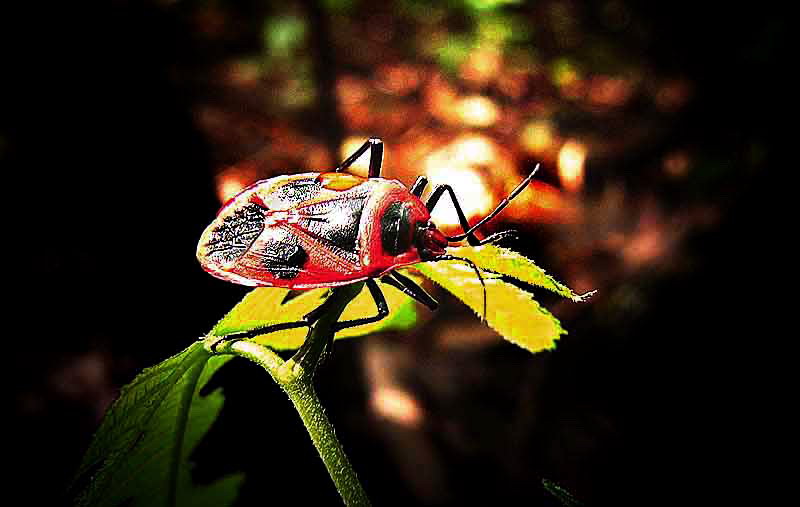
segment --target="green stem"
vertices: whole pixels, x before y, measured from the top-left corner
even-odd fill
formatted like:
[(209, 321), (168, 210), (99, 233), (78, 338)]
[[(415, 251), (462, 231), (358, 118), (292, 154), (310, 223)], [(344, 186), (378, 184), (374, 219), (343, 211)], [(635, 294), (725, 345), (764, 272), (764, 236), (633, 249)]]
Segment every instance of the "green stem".
[(349, 506), (363, 506), (371, 504), (336, 435), (334, 427), (328, 418), (311, 384), (298, 383), (295, 388), (285, 390), (298, 412), (344, 503)]
[(289, 397), (301, 418), (341, 497), (346, 505), (361, 506), (370, 503), (341, 445), (336, 437), (334, 428), (324, 411), (313, 387), (314, 372), (324, 357), (328, 343), (332, 342), (335, 325), (348, 303), (363, 289), (363, 282), (334, 289), (326, 302), (328, 309), (310, 330), (305, 343), (290, 360), (285, 361), (269, 348), (252, 341), (223, 342), (217, 345), (215, 353), (232, 353), (246, 358), (262, 366)]

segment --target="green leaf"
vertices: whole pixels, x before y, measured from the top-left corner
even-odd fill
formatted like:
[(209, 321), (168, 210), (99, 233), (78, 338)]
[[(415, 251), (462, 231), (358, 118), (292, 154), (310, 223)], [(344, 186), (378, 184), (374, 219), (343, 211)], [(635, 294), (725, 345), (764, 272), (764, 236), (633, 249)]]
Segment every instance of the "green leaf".
[[(486, 322), (507, 340), (533, 352), (554, 348), (556, 342), (565, 331), (555, 317), (536, 302), (530, 293), (499, 277), (503, 275), (534, 285), (548, 289), (574, 301), (583, 301), (593, 293), (578, 295), (548, 275), (532, 261), (512, 251), (491, 245), (478, 247), (457, 247), (448, 249), (448, 253), (472, 260), (483, 272), (486, 288)], [(426, 276), (459, 298), (481, 317), (483, 312), (484, 298), (483, 288), (474, 270), (462, 261), (440, 261), (418, 264), (414, 266)]]
[(76, 504), (82, 506), (224, 506), (233, 502), (243, 479), (241, 475), (231, 475), (208, 485), (192, 485), (190, 455), (218, 415), (224, 401), (220, 389), (201, 395), (201, 391), (211, 377), (231, 356), (211, 356), (198, 341), (180, 353), (144, 371), (123, 389), (118, 399), (108, 411), (89, 448), (79, 469), (76, 484)]
[(566, 507), (579, 507), (584, 505), (566, 490), (550, 480), (542, 478), (542, 483), (543, 487)]
[[(213, 328), (211, 335), (223, 336), (237, 332), (247, 331), (283, 322), (291, 322), (301, 320), (303, 316), (319, 306), (325, 299), (329, 289), (314, 289), (305, 291), (290, 299), (286, 299), (290, 292), (288, 289), (266, 287), (252, 290)], [(378, 322), (346, 329), (336, 334), (336, 339), (362, 336), (381, 331), (410, 329), (417, 321), (416, 306), (413, 300), (398, 290), (387, 286), (383, 291), (390, 309), (390, 316)], [(261, 335), (254, 340), (276, 350), (289, 350), (298, 348), (304, 342), (308, 328), (298, 328)], [(367, 289), (363, 291), (348, 305), (340, 320), (349, 320), (376, 314), (377, 308)], [(406, 273), (419, 282), (420, 277)]]

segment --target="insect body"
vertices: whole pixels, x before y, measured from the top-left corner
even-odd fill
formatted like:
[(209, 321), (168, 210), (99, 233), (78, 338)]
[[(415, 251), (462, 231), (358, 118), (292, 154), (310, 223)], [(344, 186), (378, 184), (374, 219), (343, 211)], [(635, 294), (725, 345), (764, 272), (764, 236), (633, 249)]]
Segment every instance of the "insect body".
[[(470, 226), (450, 185), (436, 186), (425, 203), (420, 199), (428, 180), (421, 175), (409, 190), (401, 182), (380, 178), (383, 146), (379, 139), (371, 138), (332, 172), (280, 176), (258, 182), (245, 189), (223, 206), (214, 222), (205, 230), (198, 245), (197, 256), (203, 268), (216, 277), (239, 284), (303, 289), (340, 286), (365, 280), (378, 308), (377, 316), (337, 323), (338, 329), (376, 321), (388, 315), (388, 308), (375, 278), (395, 287), (432, 309), (437, 307), (436, 301), (414, 282), (393, 270), (422, 261), (460, 260), (471, 265), (483, 284), (479, 269), (469, 260), (448, 255), (445, 250), (449, 243), (466, 239), (472, 245), (484, 244), (509, 235), (508, 230), (479, 241), (473, 232), (502, 210), (531, 181), (536, 169), (492, 212), (474, 226)], [(454, 204), (463, 231), (461, 235), (448, 237), (441, 233), (432, 222), (430, 213), (445, 192), (449, 194)], [(230, 336), (234, 338), (250, 337), (276, 330), (311, 325), (324, 309), (320, 308), (309, 314), (301, 321), (280, 324)], [(370, 149), (369, 177), (365, 178), (342, 172)]]
[(343, 285), (384, 275), (394, 268), (419, 262), (423, 259), (443, 254), (447, 241), (438, 230), (426, 228), (430, 221), (430, 215), (423, 203), (399, 182), (380, 178), (364, 178), (342, 173), (308, 173), (290, 176), (281, 176), (259, 182), (239, 194), (222, 209), (216, 221), (207, 229), (200, 242), (198, 256), (204, 268), (215, 276), (244, 285), (273, 286), (301, 289)]

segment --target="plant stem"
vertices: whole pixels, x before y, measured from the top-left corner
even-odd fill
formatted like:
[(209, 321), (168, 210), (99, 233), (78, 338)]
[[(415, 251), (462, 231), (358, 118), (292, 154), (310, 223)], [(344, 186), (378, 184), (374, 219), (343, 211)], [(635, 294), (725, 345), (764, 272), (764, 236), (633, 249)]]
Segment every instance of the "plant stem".
[(295, 388), (285, 390), (298, 412), (344, 503), (349, 506), (363, 506), (371, 504), (336, 435), (335, 430), (327, 416), (317, 396), (312, 384), (297, 383)]
[(328, 344), (332, 342), (335, 325), (348, 303), (362, 290), (364, 283), (357, 283), (333, 289), (326, 303), (327, 309), (310, 330), (305, 343), (290, 360), (285, 361), (269, 348), (252, 341), (221, 342), (217, 347), (216, 353), (232, 353), (246, 358), (262, 366), (289, 397), (304, 424), (340, 495), (346, 505), (359, 506), (370, 504), (365, 492), (341, 445), (336, 437), (334, 428), (324, 411), (313, 385), (314, 372), (324, 358)]

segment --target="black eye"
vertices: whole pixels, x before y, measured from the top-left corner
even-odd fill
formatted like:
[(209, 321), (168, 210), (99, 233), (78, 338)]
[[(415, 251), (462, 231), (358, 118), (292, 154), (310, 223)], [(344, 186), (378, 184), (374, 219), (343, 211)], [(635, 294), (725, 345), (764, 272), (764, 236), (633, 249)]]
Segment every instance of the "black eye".
[(411, 243), (411, 225), (409, 215), (409, 210), (405, 203), (398, 201), (389, 205), (381, 219), (381, 239), (383, 248), (386, 253), (390, 255), (398, 255), (409, 250)]

